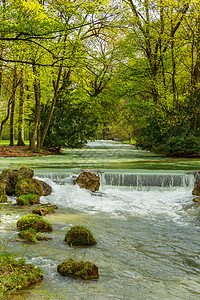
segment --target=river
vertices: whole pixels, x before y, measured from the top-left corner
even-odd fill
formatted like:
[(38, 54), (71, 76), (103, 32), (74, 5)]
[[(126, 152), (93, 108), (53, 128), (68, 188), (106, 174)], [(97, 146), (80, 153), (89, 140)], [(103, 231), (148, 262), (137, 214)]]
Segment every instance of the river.
[[(16, 257), (25, 257), (27, 261), (43, 269), (44, 280), (35, 286), (22, 291), (11, 299), (25, 299), (36, 300), (40, 299), (107, 300), (123, 299), (128, 300), (159, 299), (200, 299), (200, 293), (200, 238), (200, 205), (193, 202), (192, 190), (195, 182), (194, 171), (200, 169), (200, 161), (196, 159), (171, 159), (148, 152), (137, 150), (132, 146), (110, 141), (91, 142), (84, 149), (74, 150), (65, 150), (63, 154), (58, 156), (23, 158), (0, 158), (0, 169), (24, 166), (34, 169), (35, 177), (45, 181), (53, 187), (53, 193), (46, 197), (41, 197), (41, 203), (51, 202), (59, 207), (55, 214), (44, 216), (53, 225), (53, 232), (47, 235), (53, 240), (31, 244), (23, 244), (16, 241), (17, 235), (16, 222), (23, 215), (31, 212), (32, 208), (19, 208), (15, 205), (15, 198), (10, 196), (9, 200), (12, 204), (3, 208), (0, 228), (2, 251), (10, 252)], [(90, 281), (82, 281), (63, 277), (57, 273), (57, 265), (70, 257), (76, 260), (88, 260), (95, 263), (99, 268), (100, 280)], [(98, 243), (92, 247), (71, 247), (64, 242), (64, 238), (67, 231), (73, 225), (84, 225), (91, 229)], [(99, 171), (101, 178), (101, 187), (99, 192), (92, 193), (73, 184), (73, 178), (83, 169), (94, 169)]]

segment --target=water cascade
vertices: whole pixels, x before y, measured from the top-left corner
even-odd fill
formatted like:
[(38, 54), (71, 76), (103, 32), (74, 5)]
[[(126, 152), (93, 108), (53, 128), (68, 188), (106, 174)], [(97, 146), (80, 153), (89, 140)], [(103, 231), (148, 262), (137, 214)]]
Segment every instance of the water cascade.
[(191, 189), (194, 185), (194, 174), (180, 173), (179, 174), (173, 173), (170, 174), (168, 173), (165, 174), (157, 172), (158, 173), (135, 173), (121, 172), (123, 173), (117, 172), (104, 172), (102, 175), (102, 184), (108, 186), (114, 186), (135, 187), (141, 189), (145, 187), (149, 188), (154, 187), (162, 187), (160, 188), (169, 187), (191, 187)]

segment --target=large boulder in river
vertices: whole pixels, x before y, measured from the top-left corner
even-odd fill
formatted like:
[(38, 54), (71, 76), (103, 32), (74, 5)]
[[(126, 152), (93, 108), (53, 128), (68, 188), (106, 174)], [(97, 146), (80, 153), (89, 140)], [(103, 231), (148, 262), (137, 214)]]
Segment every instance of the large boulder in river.
[(86, 280), (97, 279), (99, 278), (98, 267), (93, 263), (87, 262), (89, 261), (84, 262), (82, 261), (78, 262), (73, 260), (74, 259), (69, 259), (68, 261), (64, 261), (62, 264), (58, 265), (57, 270), (60, 274), (64, 276), (68, 276), (74, 278), (82, 279)]
[(200, 196), (200, 181), (199, 179), (196, 183), (196, 184), (192, 192), (193, 196), (194, 195)]
[[(34, 171), (25, 167), (21, 167), (20, 169), (4, 169), (0, 175), (0, 203), (6, 202), (7, 200), (7, 195), (11, 196), (14, 195), (18, 196), (25, 195), (30, 195), (30, 194), (42, 196), (46, 196), (52, 193), (52, 187), (45, 182), (41, 181), (37, 179), (33, 179)], [(18, 205), (25, 205), (27, 201), (24, 199), (26, 201), (22, 201), (20, 199)], [(29, 205), (34, 203), (34, 201), (29, 201)], [(36, 203), (39, 203), (37, 199)]]
[(5, 187), (5, 191), (7, 195), (15, 195), (15, 186), (18, 181), (27, 178), (32, 178), (34, 174), (33, 170), (23, 167), (19, 168), (21, 169), (4, 169), (0, 175), (0, 183), (2, 183)]
[(35, 194), (41, 196), (46, 196), (50, 194), (51, 194), (52, 190), (51, 186), (50, 186), (46, 183), (37, 179), (28, 178), (26, 179), (19, 180), (15, 186), (15, 194), (18, 196), (22, 195)]
[(75, 181), (80, 187), (87, 189), (93, 192), (98, 191), (100, 186), (100, 180), (99, 176), (94, 173), (86, 171), (82, 171), (84, 172), (81, 172)]

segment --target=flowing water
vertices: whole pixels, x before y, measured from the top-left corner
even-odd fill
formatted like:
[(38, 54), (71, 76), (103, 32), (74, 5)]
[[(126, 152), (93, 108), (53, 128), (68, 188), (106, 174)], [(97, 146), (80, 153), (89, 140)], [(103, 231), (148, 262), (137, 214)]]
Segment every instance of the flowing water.
[[(40, 266), (43, 271), (44, 280), (40, 283), (19, 293), (10, 299), (77, 299), (85, 300), (128, 299), (200, 299), (200, 205), (193, 202), (192, 190), (195, 182), (194, 170), (200, 169), (199, 160), (189, 161), (173, 160), (167, 164), (166, 157), (157, 156), (150, 153), (136, 150), (130, 146), (112, 142), (92, 142), (85, 149), (77, 150), (66, 150), (64, 155), (38, 158), (22, 158), (21, 163), (19, 158), (5, 158), (0, 161), (1, 168), (8, 167), (18, 167), (22, 165), (33, 168), (35, 172), (35, 177), (45, 181), (53, 187), (53, 193), (46, 197), (41, 197), (41, 203), (49, 202), (58, 206), (56, 213), (44, 217), (53, 225), (53, 232), (47, 235), (53, 238), (49, 241), (25, 245), (17, 241), (16, 221), (23, 215), (31, 212), (32, 208), (17, 208), (14, 196), (9, 199), (12, 204), (2, 208), (2, 218), (0, 228), (2, 251), (7, 251), (18, 257), (24, 257), (36, 266)], [(70, 257), (76, 260), (88, 260), (95, 263), (99, 268), (100, 280), (88, 281), (82, 281), (63, 277), (57, 273), (57, 265)], [(98, 242), (94, 247), (71, 247), (64, 242), (64, 238), (67, 231), (72, 225), (85, 225), (90, 228)], [(101, 181), (101, 187), (98, 192), (92, 193), (73, 184), (73, 179), (83, 168), (99, 170)], [(136, 168), (138, 161), (140, 168)]]

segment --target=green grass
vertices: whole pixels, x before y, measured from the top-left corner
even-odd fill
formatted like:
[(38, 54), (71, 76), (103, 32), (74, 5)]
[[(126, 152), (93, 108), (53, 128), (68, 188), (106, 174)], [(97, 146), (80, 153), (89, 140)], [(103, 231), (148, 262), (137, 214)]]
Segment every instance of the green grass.
[[(1, 145), (4, 146), (9, 146), (10, 142), (10, 140), (1, 140)], [(29, 141), (27, 140), (25, 140), (25, 144), (28, 146), (29, 145)], [(17, 145), (17, 139), (15, 142), (15, 145)]]

